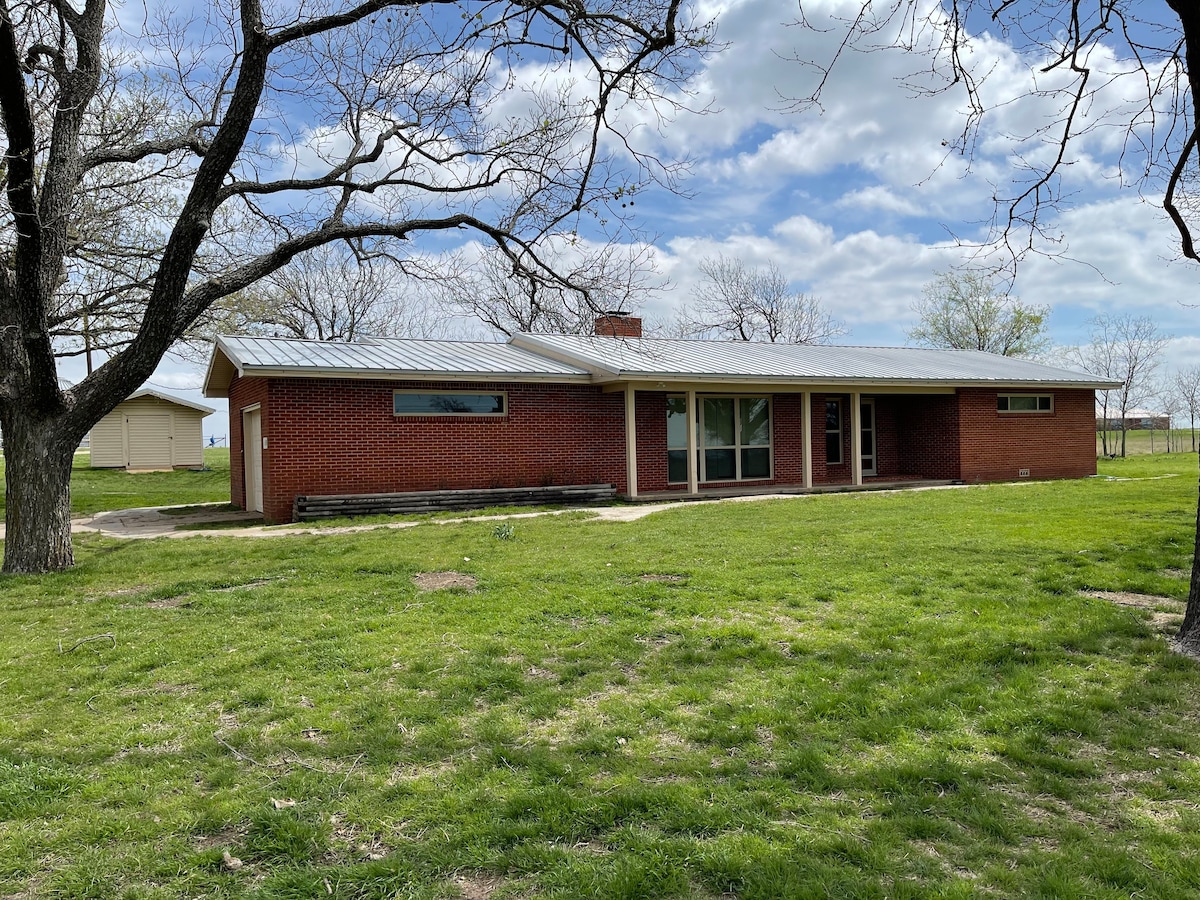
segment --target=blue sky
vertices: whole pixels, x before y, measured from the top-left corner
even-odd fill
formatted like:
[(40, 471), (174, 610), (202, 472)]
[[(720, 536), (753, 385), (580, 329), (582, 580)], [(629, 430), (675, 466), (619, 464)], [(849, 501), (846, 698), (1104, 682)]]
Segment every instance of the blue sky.
[[(753, 265), (774, 262), (800, 290), (817, 295), (850, 329), (840, 344), (902, 345), (912, 320), (911, 305), (934, 274), (963, 263), (965, 256), (951, 237), (976, 238), (982, 221), (990, 217), (993, 184), (1005, 184), (1013, 174), (1013, 134), (1028, 134), (1053, 112), (1034, 101), (1005, 102), (1027, 92), (1029, 71), (1003, 41), (981, 35), (973, 57), (993, 73), (985, 91), (1001, 112), (985, 122), (971, 166), (942, 145), (962, 128), (961, 94), (915, 97), (900, 81), (921, 66), (914, 57), (895, 53), (851, 54), (834, 74), (821, 111), (794, 112), (786, 101), (810, 91), (812, 74), (793, 58), (830, 59), (838, 33), (806, 31), (786, 24), (795, 16), (795, 4), (754, 0), (701, 2), (700, 14), (715, 16), (723, 49), (706, 61), (694, 80), (687, 103), (706, 114), (680, 113), (659, 132), (646, 127), (637, 132), (646, 147), (671, 159), (691, 157), (685, 197), (654, 190), (637, 197), (638, 216), (669, 289), (648, 299), (642, 313), (664, 319), (697, 285), (699, 259), (724, 253)], [(1163, 366), (1200, 365), (1200, 311), (1185, 304), (1200, 302), (1200, 267), (1177, 260), (1177, 240), (1152, 190), (1120, 185), (1116, 167), (1120, 130), (1097, 127), (1075, 146), (1064, 184), (1072, 204), (1052, 215), (1051, 226), (1065, 237), (1061, 257), (1033, 256), (1020, 266), (1013, 292), (1029, 303), (1049, 306), (1051, 339), (1062, 346), (1087, 342), (1087, 318), (1101, 312), (1151, 316), (1172, 337)], [(167, 359), (151, 383), (204, 402), (197, 391), (203, 367)], [(813, 19), (851, 8), (833, 0), (804, 8)], [(206, 421), (206, 433), (226, 434), (227, 425), (219, 415)], [(1021, 150), (1035, 155), (1046, 150), (1028, 142)], [(1113, 92), (1112, 107), (1130, 100)]]

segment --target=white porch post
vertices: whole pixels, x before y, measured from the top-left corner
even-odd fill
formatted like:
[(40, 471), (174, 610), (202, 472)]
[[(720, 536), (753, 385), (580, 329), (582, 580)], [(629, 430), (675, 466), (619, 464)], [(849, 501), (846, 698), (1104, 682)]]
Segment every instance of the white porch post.
[(637, 498), (637, 447), (635, 390), (632, 383), (626, 385), (625, 394), (626, 455), (627, 469), (627, 496), (631, 498)]
[(863, 482), (862, 453), (862, 440), (861, 429), (862, 425), (861, 406), (861, 393), (853, 392), (850, 397), (851, 415), (851, 467), (853, 484), (860, 487)]
[(697, 431), (698, 423), (696, 390), (688, 390), (686, 394), (688, 483), (688, 494), (697, 494), (699, 489)]
[(807, 391), (802, 394), (802, 415), (801, 432), (802, 454), (802, 484), (805, 489), (812, 489), (812, 393)]

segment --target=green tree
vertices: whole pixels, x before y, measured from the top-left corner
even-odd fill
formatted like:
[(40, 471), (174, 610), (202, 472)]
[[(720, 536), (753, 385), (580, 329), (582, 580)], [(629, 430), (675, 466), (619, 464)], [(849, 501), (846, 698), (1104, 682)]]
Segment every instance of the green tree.
[(938, 348), (978, 350), (1012, 357), (1034, 357), (1046, 351), (1050, 343), (1047, 331), (1048, 307), (1026, 305), (1000, 288), (992, 278), (980, 272), (967, 271), (941, 273), (925, 286), (922, 299), (912, 306), (919, 320), (907, 333), (909, 340), (921, 346)]

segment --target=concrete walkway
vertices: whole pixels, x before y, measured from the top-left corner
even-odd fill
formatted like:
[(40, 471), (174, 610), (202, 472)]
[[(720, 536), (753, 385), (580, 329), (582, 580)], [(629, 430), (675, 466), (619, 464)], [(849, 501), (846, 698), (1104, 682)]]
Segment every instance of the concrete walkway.
[[(291, 524), (268, 526), (262, 524), (260, 518), (239, 510), (230, 510), (227, 503), (141, 508), (102, 512), (72, 519), (72, 533), (98, 533), (111, 537), (132, 539), (210, 537), (272, 538), (299, 535), (322, 535), (343, 534), (384, 528), (393, 529), (484, 521), (513, 520), (581, 511), (597, 521), (631, 522), (667, 509), (724, 503), (756, 502), (767, 500), (802, 500), (821, 495), (786, 493), (736, 496), (710, 499), (578, 508), (483, 516), (476, 516), (328, 527)], [(968, 485), (927, 485), (893, 489), (846, 492), (838, 496), (862, 496), (897, 493), (903, 491), (961, 489)], [(4, 525), (0, 520), (0, 540), (4, 539)]]

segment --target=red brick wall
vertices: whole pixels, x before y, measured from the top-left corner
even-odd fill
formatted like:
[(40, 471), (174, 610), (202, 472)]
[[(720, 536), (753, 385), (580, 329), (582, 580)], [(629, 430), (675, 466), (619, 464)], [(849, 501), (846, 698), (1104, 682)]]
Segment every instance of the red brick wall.
[(1054, 394), (1053, 413), (998, 413), (996, 406), (997, 393), (1030, 393), (1029, 389), (1001, 389), (960, 389), (958, 397), (962, 480), (969, 482), (1016, 480), (1020, 469), (1028, 469), (1030, 478), (1067, 478), (1094, 475), (1096, 470), (1094, 393), (1090, 390), (1059, 390), (1038, 392)]
[(955, 395), (903, 395), (895, 399), (897, 429), (898, 463), (896, 475), (941, 480), (960, 480), (959, 412), (958, 399)]
[(666, 410), (667, 393), (637, 391), (636, 395), (635, 420), (637, 436), (637, 469), (638, 489), (640, 493), (667, 490), (686, 490), (686, 485), (668, 485)]
[[(240, 378), (235, 375), (229, 389), (231, 503), (241, 508), (246, 509), (244, 477), (244, 452), (242, 429), (242, 410), (257, 403), (262, 407), (261, 424), (263, 437), (268, 437), (269, 431), (267, 411), (268, 407), (267, 381), (262, 378)], [(264, 501), (269, 481), (268, 455), (270, 451), (270, 440), (267, 449), (263, 451), (263, 463)]]
[[(613, 483), (625, 491), (624, 395), (581, 385), (425, 383), (353, 380), (235, 378), (230, 387), (231, 501), (245, 507), (241, 410), (256, 403), (261, 405), (263, 437), (269, 440), (263, 453), (264, 513), (269, 521), (289, 520), (295, 495), (360, 493), (578, 483)], [(1019, 468), (1030, 468), (1030, 478), (1078, 477), (1095, 473), (1094, 408), (1092, 391), (1056, 391), (1053, 414), (998, 414), (995, 389), (969, 389), (956, 395), (876, 396), (877, 466), (880, 478), (909, 476), (976, 481), (1016, 479)], [(503, 417), (397, 417), (392, 414), (393, 389), (507, 391), (510, 413)], [(638, 491), (686, 490), (686, 485), (667, 485), (666, 392), (637, 392)], [(774, 479), (725, 484), (768, 486), (802, 484), (801, 394), (773, 395)], [(843, 397), (843, 463), (830, 466), (825, 461), (825, 394), (812, 395), (812, 460), (814, 485), (851, 482), (848, 395)]]
[[(407, 382), (317, 379), (272, 379), (269, 383), (269, 402), (263, 405), (263, 435), (269, 438), (264, 457), (264, 516), (270, 521), (290, 521), (294, 496), (613, 482), (621, 492), (625, 489), (624, 422), (623, 395), (581, 385)], [(505, 391), (509, 399), (507, 416), (410, 417), (393, 415), (392, 396), (395, 389)]]
[[(849, 395), (827, 394), (812, 394), (812, 465), (814, 485), (852, 483), (850, 427), (851, 415)], [(826, 419), (826, 400), (841, 400), (842, 450), (842, 462), (831, 464), (827, 462)]]
[(900, 448), (897, 430), (897, 400), (895, 396), (883, 395), (874, 398), (876, 454), (876, 477), (883, 479), (894, 478), (902, 474), (900, 467)]

